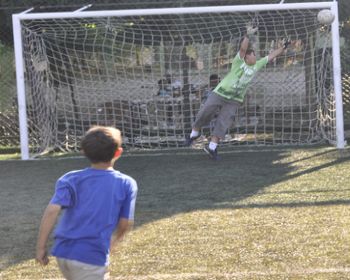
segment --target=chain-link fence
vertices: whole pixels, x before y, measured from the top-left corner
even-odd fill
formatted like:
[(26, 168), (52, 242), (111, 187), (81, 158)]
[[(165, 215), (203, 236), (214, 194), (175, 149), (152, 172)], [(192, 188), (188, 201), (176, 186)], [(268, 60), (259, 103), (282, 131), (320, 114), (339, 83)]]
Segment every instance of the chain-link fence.
[[(0, 149), (19, 148), (19, 129), (17, 103), (17, 97), (15, 79), (15, 70), (13, 46), (12, 23), (12, 14), (24, 11), (34, 6), (35, 11), (71, 11), (86, 5), (86, 2), (80, 1), (65, 1), (53, 0), (51, 1), (46, 1), (44, 6), (41, 1), (9, 1), (1, 1), (0, 16), (1, 29), (0, 30)], [(118, 1), (117, 4), (112, 1), (104, 0), (106, 1), (99, 1), (99, 5), (94, 5), (94, 9), (112, 9), (147, 8), (201, 6), (226, 5), (256, 4), (273, 3), (278, 3), (282, 1), (278, 0), (247, 0), (243, 1), (239, 0), (224, 0), (220, 1), (202, 0), (194, 0), (188, 1), (180, 0), (176, 1), (162, 0), (149, 0), (145, 1), (137, 0), (130, 3), (130, 1)], [(344, 121), (346, 130), (350, 130), (350, 0), (339, 0), (341, 48), (342, 78), (343, 101), (344, 107)], [(307, 2), (313, 2), (311, 0), (305, 1), (285, 0), (284, 3)], [(348, 138), (350, 135), (346, 134)]]

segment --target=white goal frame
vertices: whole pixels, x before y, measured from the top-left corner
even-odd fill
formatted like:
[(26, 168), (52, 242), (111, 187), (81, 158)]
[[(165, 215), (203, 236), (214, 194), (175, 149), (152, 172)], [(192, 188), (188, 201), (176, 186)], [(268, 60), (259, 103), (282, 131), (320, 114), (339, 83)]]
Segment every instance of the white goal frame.
[(344, 137), (344, 128), (341, 81), (341, 68), (340, 57), (338, 5), (337, 1), (329, 2), (288, 3), (281, 3), (277, 4), (269, 4), (228, 6), (200, 7), (174, 8), (140, 9), (101, 11), (83, 11), (92, 5), (89, 5), (75, 11), (69, 12), (31, 13), (32, 9), (27, 10), (21, 13), (12, 15), (16, 71), (16, 78), (19, 116), (20, 136), (21, 158), (25, 160), (29, 159), (29, 145), (27, 119), (25, 91), (25, 78), (24, 59), (22, 43), (22, 35), (21, 20), (40, 19), (71, 18), (104, 17), (114, 16), (116, 17), (141, 15), (157, 15), (178, 14), (203, 13), (240, 12), (278, 10), (313, 9), (330, 9), (335, 16), (334, 20), (331, 27), (332, 35), (333, 75), (335, 97), (336, 117), (336, 147), (340, 149), (344, 148), (346, 144)]

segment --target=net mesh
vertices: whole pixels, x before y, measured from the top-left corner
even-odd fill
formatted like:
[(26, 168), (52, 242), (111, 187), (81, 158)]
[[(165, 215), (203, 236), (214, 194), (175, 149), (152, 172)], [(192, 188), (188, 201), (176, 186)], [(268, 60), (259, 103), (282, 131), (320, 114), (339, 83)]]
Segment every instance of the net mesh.
[[(258, 72), (248, 88), (246, 99), (222, 142), (227, 145), (299, 145), (335, 141), (335, 107), (333, 85), (332, 51), (330, 27), (320, 25), (317, 21), (317, 10), (301, 10), (268, 11), (258, 12), (150, 15), (138, 16), (22, 20), (22, 26), (28, 123), (31, 154), (36, 154), (51, 150), (78, 151), (81, 137), (91, 125), (106, 125), (121, 128), (125, 147), (133, 149), (183, 148), (185, 136), (190, 132), (192, 123), (197, 113), (217, 79), (209, 79), (217, 75), (222, 78), (228, 73), (232, 59), (238, 52), (241, 38), (245, 35), (247, 23), (254, 21), (259, 27), (258, 34), (250, 41), (259, 59), (280, 46), (282, 38), (290, 38), (292, 43), (288, 51), (268, 64), (266, 68)], [(215, 119), (202, 130), (203, 135), (209, 136)], [(201, 137), (203, 142), (207, 141), (206, 137)]]

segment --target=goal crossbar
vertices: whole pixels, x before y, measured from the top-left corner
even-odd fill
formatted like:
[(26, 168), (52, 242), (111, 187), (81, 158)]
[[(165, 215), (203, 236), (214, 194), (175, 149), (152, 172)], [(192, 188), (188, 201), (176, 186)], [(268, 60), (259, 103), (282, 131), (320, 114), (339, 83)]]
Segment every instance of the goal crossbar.
[(110, 11), (106, 10), (96, 11), (80, 11), (80, 10), (69, 12), (32, 13), (22, 13), (13, 15), (21, 20), (27, 19), (41, 19), (74, 18), (104, 17), (109, 17), (116, 16), (114, 17), (135, 16), (157, 15), (180, 14), (193, 14), (210, 13), (233, 12), (263, 11), (276, 10), (280, 10), (313, 9), (327, 9), (325, 8), (333, 9), (337, 2), (307, 2), (305, 3), (291, 3), (273, 4), (241, 5), (212, 6), (204, 7), (192, 7), (170, 8), (139, 9), (121, 10), (114, 10)]

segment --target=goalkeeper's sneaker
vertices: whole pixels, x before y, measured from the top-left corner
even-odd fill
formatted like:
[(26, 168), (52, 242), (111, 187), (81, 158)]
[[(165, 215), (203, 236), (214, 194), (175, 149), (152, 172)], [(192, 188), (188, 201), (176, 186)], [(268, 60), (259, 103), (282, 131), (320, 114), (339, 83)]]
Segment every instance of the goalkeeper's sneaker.
[(188, 147), (192, 145), (194, 141), (200, 137), (200, 135), (199, 135), (195, 137), (186, 137), (185, 144), (185, 146), (189, 146)]
[(218, 160), (219, 159), (217, 151), (217, 147), (215, 150), (211, 150), (208, 145), (204, 147), (204, 151), (207, 153), (210, 158), (214, 160)]

